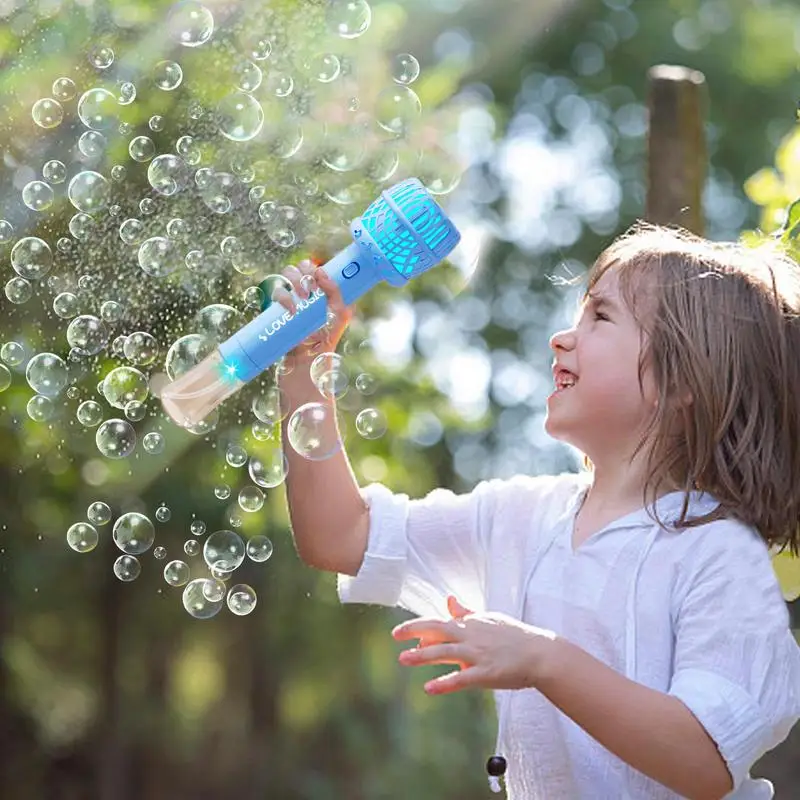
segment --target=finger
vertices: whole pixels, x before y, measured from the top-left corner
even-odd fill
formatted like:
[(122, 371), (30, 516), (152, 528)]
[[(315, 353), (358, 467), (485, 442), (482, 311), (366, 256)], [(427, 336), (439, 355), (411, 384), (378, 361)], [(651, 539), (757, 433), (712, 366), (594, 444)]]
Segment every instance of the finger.
[(415, 619), (400, 624), (392, 630), (392, 635), (396, 640), (401, 641), (418, 638), (428, 635), (438, 636), (441, 641), (446, 634), (448, 623), (442, 620), (430, 619)]
[(306, 268), (301, 269), (299, 265), (287, 265), (283, 270), (281, 274), (291, 283), (294, 293), (299, 297), (304, 299), (308, 296), (303, 279), (308, 272), (304, 271)]
[(271, 298), (272, 302), (277, 302), (289, 310), (292, 314), (296, 313), (296, 305), (292, 296), (284, 287), (277, 287), (273, 292)]
[(484, 674), (478, 667), (470, 667), (458, 671), (454, 671), (426, 682), (424, 686), (425, 692), (430, 695), (436, 695), (447, 694), (467, 688), (479, 687), (483, 685)]
[(436, 664), (453, 664), (464, 665), (468, 663), (465, 657), (463, 645), (451, 643), (441, 643), (407, 650), (400, 653), (398, 660), (401, 664), (408, 666), (416, 666)]
[(448, 612), (454, 617), (457, 618), (463, 617), (474, 612), (461, 605), (455, 596), (451, 595), (447, 599)]
[(322, 267), (316, 269), (314, 274), (318, 284), (325, 294), (328, 301), (328, 307), (339, 316), (349, 318), (352, 314), (352, 310), (345, 305), (338, 283), (332, 279)]

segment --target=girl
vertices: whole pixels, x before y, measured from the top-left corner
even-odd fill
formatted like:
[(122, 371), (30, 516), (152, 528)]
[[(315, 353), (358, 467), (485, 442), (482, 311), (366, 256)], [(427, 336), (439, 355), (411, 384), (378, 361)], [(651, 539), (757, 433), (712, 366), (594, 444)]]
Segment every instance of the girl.
[[(749, 770), (758, 757), (784, 740), (800, 715), (800, 651), (789, 629), (788, 616), (770, 560), (769, 547), (800, 547), (800, 274), (794, 261), (776, 251), (713, 243), (679, 230), (639, 224), (604, 251), (592, 267), (576, 325), (551, 337), (555, 390), (547, 399), (546, 431), (585, 454), (583, 473), (483, 481), (466, 495), (439, 489), (416, 501), (376, 483), (359, 490), (344, 453), (311, 466), (287, 448), (289, 509), (298, 553), (311, 566), (338, 572), (341, 601), (401, 606), (419, 616), (392, 631), (398, 641), (418, 640), (418, 646), (399, 655), (404, 665), (450, 664), (459, 668), (425, 684), (430, 695), (472, 688), (494, 689), (499, 711), (498, 747), (486, 765), (493, 790), (503, 777), (511, 800), (595, 798), (772, 798), (771, 783), (750, 778)], [(283, 271), (299, 291), (302, 274), (314, 274), (337, 317), (325, 345), (333, 350), (350, 317), (334, 283), (308, 263)], [(283, 378), (290, 409), (313, 397), (307, 377)], [(321, 343), (309, 340), (295, 354), (303, 363)]]

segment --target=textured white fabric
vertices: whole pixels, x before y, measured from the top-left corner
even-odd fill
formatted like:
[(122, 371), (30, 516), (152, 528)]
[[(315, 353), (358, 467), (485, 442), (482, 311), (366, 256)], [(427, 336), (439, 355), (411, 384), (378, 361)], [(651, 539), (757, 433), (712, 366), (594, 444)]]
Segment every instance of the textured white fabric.
[[(667, 524), (677, 518), (684, 498), (679, 492), (662, 497), (655, 506), (666, 527), (657, 526), (645, 508), (612, 522), (573, 551), (571, 541), (575, 515), (592, 477), (589, 473), (483, 481), (463, 496), (439, 489), (416, 501), (374, 483), (361, 491), (371, 510), (368, 550), (358, 575), (337, 578), (340, 601), (399, 606), (416, 614), (447, 617), (446, 596), (453, 593), (469, 609), (505, 612), (533, 625), (553, 630), (637, 682), (674, 696), (686, 704), (716, 742), (735, 781), (731, 799), (751, 800), (774, 796), (770, 782), (751, 779), (747, 771), (760, 756), (784, 739), (800, 715), (800, 650), (789, 630), (788, 617), (765, 545), (754, 530), (734, 520), (721, 520), (678, 532)], [(506, 787), (509, 800), (669, 799), (679, 797), (609, 753), (537, 691), (495, 691), (500, 721), (498, 747), (508, 760)], [(691, 494), (690, 515), (704, 515), (718, 504), (709, 494)]]

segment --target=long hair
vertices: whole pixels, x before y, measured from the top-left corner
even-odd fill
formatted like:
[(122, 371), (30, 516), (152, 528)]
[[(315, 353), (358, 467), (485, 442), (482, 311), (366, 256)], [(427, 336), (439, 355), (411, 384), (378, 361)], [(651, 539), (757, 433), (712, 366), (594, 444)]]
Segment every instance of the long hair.
[[(800, 552), (800, 266), (773, 242), (753, 248), (742, 245), (713, 243), (683, 230), (638, 222), (603, 251), (589, 271), (583, 301), (606, 270), (613, 268), (619, 278), (620, 295), (644, 333), (638, 371), (640, 388), (644, 370), (650, 365), (658, 391), (658, 403), (633, 455), (648, 445), (644, 497), (655, 497), (661, 485), (682, 487), (684, 502), (676, 528), (692, 527), (730, 516), (754, 527), (769, 546)], [(686, 518), (691, 490), (709, 492), (721, 505), (704, 517)], [(591, 461), (586, 457), (583, 465), (592, 470)]]

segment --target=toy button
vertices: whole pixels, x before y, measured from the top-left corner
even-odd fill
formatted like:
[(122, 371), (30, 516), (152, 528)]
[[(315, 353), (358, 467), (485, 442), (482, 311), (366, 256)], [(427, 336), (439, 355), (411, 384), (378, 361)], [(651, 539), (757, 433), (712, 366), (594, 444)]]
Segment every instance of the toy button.
[(347, 278), (351, 278), (357, 274), (360, 268), (359, 263), (354, 261), (349, 263), (343, 268), (342, 273), (343, 277)]

